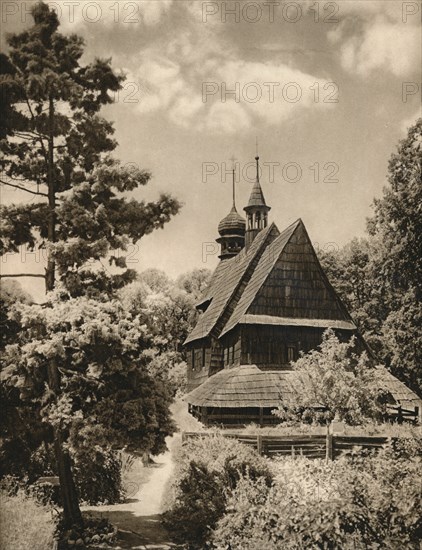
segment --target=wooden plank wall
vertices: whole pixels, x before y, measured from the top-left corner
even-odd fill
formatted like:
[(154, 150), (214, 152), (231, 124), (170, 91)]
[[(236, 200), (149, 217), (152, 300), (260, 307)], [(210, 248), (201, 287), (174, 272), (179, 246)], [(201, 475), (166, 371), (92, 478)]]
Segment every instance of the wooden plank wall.
[[(312, 435), (275, 436), (265, 435), (248, 435), (232, 433), (233, 434), (222, 434), (226, 437), (236, 439), (240, 442), (256, 449), (261, 455), (269, 457), (282, 456), (286, 456), (296, 457), (303, 456), (307, 458), (325, 458), (332, 460), (339, 458), (343, 453), (349, 453), (355, 449), (361, 448), (369, 450), (380, 449), (386, 446), (391, 438), (380, 436), (362, 436)], [(204, 432), (183, 432), (182, 437), (183, 444), (190, 439), (205, 437), (211, 437), (214, 435)]]

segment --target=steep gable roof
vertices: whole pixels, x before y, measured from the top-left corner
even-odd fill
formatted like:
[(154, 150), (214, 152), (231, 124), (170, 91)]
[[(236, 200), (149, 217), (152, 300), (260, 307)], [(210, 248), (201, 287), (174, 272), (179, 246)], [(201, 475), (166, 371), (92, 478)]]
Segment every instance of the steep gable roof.
[(268, 276), (281, 253), (301, 222), (301, 220), (297, 220), (283, 231), (265, 250), (252, 277), (227, 324), (222, 332), (222, 335), (229, 331), (239, 322), (241, 317), (245, 314), (265, 280)]
[(256, 316), (273, 316), (279, 318), (308, 319), (333, 320), (333, 326), (339, 321), (346, 321), (349, 329), (356, 328), (349, 314), (329, 282), (319, 263), (303, 222), (299, 219), (285, 230), (267, 247), (258, 264), (251, 279), (221, 335), (223, 335), (239, 324), (247, 313)]
[[(234, 328), (237, 324), (251, 321), (251, 317), (255, 318), (256, 324), (277, 324), (276, 320), (292, 318), (300, 325), (302, 320), (311, 319), (315, 321), (312, 326), (329, 326), (351, 330), (357, 329), (347, 310), (329, 282), (319, 262), (302, 220), (298, 219), (280, 234), (274, 223), (259, 233), (247, 251), (243, 249), (236, 257), (219, 263), (201, 303), (209, 302), (208, 307), (184, 343), (207, 337), (214, 329), (214, 335), (222, 336)], [(272, 317), (275, 322), (259, 323), (258, 317)], [(311, 326), (305, 322), (302, 326)]]
[(185, 341), (185, 344), (208, 336), (224, 313), (230, 302), (234, 298), (239, 299), (235, 295), (237, 290), (239, 290), (242, 282), (246, 278), (251, 275), (250, 271), (251, 266), (262, 254), (266, 247), (280, 233), (273, 222), (258, 234), (248, 250), (244, 249), (235, 257), (224, 261), (219, 264), (205, 293), (203, 302), (210, 301), (209, 305), (205, 312), (200, 316), (196, 325)]

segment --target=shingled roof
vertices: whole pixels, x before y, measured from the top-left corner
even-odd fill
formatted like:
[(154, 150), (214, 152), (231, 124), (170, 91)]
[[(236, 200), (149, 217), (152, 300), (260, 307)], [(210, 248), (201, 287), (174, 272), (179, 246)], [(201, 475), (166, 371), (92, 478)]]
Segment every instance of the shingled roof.
[(377, 366), (376, 368), (383, 383), (383, 388), (391, 394), (396, 402), (404, 408), (412, 408), (416, 406), (422, 407), (422, 400), (410, 389), (393, 375), (383, 366)]
[(200, 317), (196, 325), (187, 338), (185, 344), (208, 336), (214, 328), (217, 322), (223, 314), (231, 300), (235, 298), (235, 293), (244, 278), (251, 275), (251, 265), (262, 253), (271, 241), (278, 236), (279, 232), (274, 222), (258, 234), (248, 250), (244, 248), (238, 255), (219, 264), (201, 303), (209, 301), (210, 303), (207, 309)]
[[(209, 305), (184, 343), (188, 343), (208, 336), (214, 330), (217, 337), (227, 333), (240, 323), (247, 324), (289, 324), (288, 319), (295, 319), (289, 323), (304, 326), (341, 328), (347, 330), (357, 329), (350, 316), (331, 286), (321, 268), (303, 223), (300, 218), (280, 233), (274, 223), (259, 233), (248, 250), (244, 249), (235, 257), (221, 262), (215, 272), (200, 304)], [(270, 286), (274, 285), (283, 291), (285, 286), (290, 286), (297, 296), (295, 309), (283, 307), (282, 301), (270, 298), (271, 306), (262, 308), (260, 304), (266, 299), (261, 290), (268, 278)], [(314, 300), (318, 305), (314, 307), (303, 295), (309, 287)], [(270, 281), (276, 267), (283, 277)], [(321, 298), (321, 292), (327, 292), (326, 305)], [(307, 281), (302, 277), (305, 273), (308, 278), (316, 277), (320, 278)], [(298, 276), (295, 270), (301, 270)], [(220, 326), (216, 328), (218, 320)]]
[(263, 192), (259, 181), (256, 181), (252, 189), (248, 204), (243, 210), (247, 211), (252, 208), (259, 207), (262, 209), (264, 206), (267, 210), (271, 209), (266, 204)]
[[(297, 371), (273, 371), (261, 370), (255, 365), (242, 365), (234, 368), (224, 369), (210, 377), (202, 384), (188, 394), (185, 398), (191, 405), (203, 407), (236, 408), (254, 407), (275, 408), (293, 399), (296, 403), (303, 390), (303, 386), (308, 384), (306, 375)], [(378, 380), (381, 386), (390, 393), (396, 405), (412, 409), (416, 406), (421, 406), (421, 401), (418, 396), (397, 379), (383, 367), (377, 367)]]
[(225, 407), (229, 408), (262, 407), (274, 408), (278, 406), (285, 400), (289, 400), (293, 395), (293, 387), (299, 382), (297, 373), (293, 371), (262, 371), (255, 365), (245, 365), (230, 369), (225, 369), (213, 375), (201, 385), (188, 394), (186, 398), (191, 405), (205, 407)]

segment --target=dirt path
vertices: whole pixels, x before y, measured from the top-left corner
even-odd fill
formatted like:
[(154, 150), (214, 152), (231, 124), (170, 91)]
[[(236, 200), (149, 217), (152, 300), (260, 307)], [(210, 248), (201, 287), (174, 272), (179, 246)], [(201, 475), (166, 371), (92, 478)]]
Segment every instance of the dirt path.
[(107, 506), (83, 507), (84, 511), (88, 511), (94, 515), (107, 517), (119, 530), (119, 534), (116, 549), (148, 549), (163, 550), (177, 547), (171, 541), (171, 537), (161, 524), (160, 520), (163, 509), (163, 502), (167, 484), (174, 467), (172, 460), (172, 449), (177, 443), (181, 436), (177, 435), (167, 439), (168, 451), (156, 458), (150, 467), (152, 471), (146, 483), (142, 485), (125, 503)]

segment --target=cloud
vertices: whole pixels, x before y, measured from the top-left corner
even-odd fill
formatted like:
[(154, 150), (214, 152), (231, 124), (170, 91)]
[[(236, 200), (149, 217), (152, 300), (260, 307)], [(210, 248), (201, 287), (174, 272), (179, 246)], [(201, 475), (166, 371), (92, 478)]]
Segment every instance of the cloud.
[(173, 0), (139, 0), (127, 2), (80, 0), (77, 2), (63, 2), (55, 0), (47, 0), (47, 2), (57, 13), (59, 17), (61, 25), (61, 30), (65, 32), (80, 32), (81, 29), (88, 28), (94, 24), (101, 24), (109, 28), (117, 25), (129, 28), (136, 28), (142, 25), (153, 26), (159, 23), (162, 18), (169, 10), (173, 3)]
[(136, 109), (142, 115), (162, 111), (174, 124), (199, 130), (208, 130), (213, 132), (232, 133), (252, 127), (255, 121), (261, 120), (270, 125), (277, 124), (294, 116), (299, 111), (314, 109), (327, 109), (335, 107), (336, 99), (336, 84), (290, 67), (282, 63), (269, 63), (248, 62), (238, 59), (220, 60), (218, 64), (207, 62), (190, 68), (166, 57), (155, 55), (149, 51), (140, 56), (140, 63), (133, 78), (138, 80), (140, 88), (149, 91), (142, 98)]
[(247, 109), (239, 104), (232, 101), (225, 103), (214, 103), (209, 109), (203, 123), (206, 129), (214, 133), (220, 133), (233, 134), (243, 130), (247, 130), (251, 125), (252, 121)]
[(363, 2), (347, 2), (341, 3), (339, 13), (343, 16), (339, 25), (328, 32), (328, 38), (331, 43), (340, 45), (339, 54), (342, 67), (349, 72), (362, 76), (367, 76), (377, 70), (386, 70), (398, 77), (409, 75), (420, 67), (420, 59), (421, 39), (418, 18), (405, 11), (406, 7), (400, 2), (373, 2), (368, 0)]

